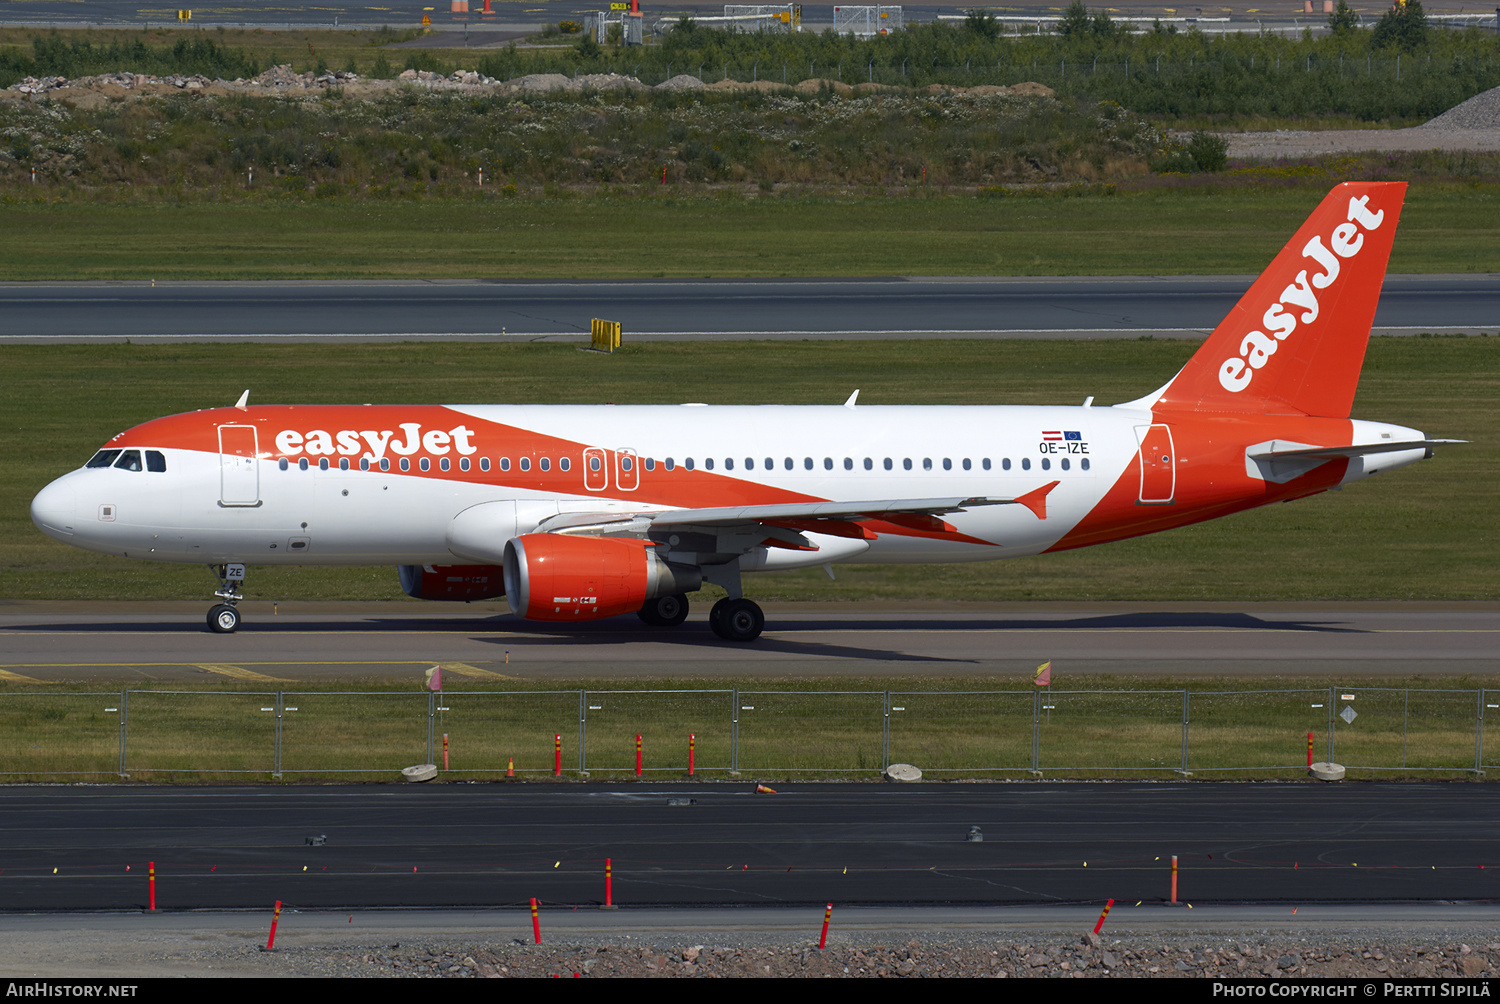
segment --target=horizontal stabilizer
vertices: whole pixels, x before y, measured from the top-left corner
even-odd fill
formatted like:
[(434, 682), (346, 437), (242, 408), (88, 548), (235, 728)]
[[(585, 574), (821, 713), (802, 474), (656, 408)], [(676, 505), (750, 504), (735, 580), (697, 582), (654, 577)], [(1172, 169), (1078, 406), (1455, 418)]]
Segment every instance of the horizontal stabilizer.
[(1298, 444), (1281, 444), (1275, 441), (1259, 449), (1252, 447), (1247, 455), (1253, 459), (1263, 460), (1289, 459), (1294, 458), (1317, 459), (1349, 458), (1359, 456), (1422, 449), (1431, 450), (1435, 446), (1461, 444), (1469, 441), (1445, 439), (1425, 439), (1421, 440), (1396, 442), (1388, 441), (1332, 447), (1309, 447)]

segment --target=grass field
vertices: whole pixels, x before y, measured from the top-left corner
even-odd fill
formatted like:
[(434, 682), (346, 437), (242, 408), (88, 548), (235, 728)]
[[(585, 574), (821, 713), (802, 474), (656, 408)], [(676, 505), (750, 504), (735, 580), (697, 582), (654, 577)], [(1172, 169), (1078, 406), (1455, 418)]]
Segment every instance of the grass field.
[[(139, 204), (40, 201), (0, 203), (0, 281), (423, 278), (936, 275), (996, 275), (1258, 273), (1338, 178), (1317, 175), (1279, 185), (1150, 191), (1069, 198), (883, 197), (748, 197), (743, 193), (536, 199), (508, 199), (498, 195), (382, 201), (252, 200), (244, 202), (180, 201), (165, 191)], [(1410, 189), (1390, 266), (1392, 272), (1500, 272), (1500, 184), (1426, 184)]]
[[(1131, 399), (1159, 386), (1194, 350), (1189, 341), (953, 342), (642, 343), (609, 357), (564, 345), (502, 345), (470, 343), (336, 345), (8, 346), (0, 348), (0, 427), (5, 430), (8, 475), (0, 484), (0, 598), (117, 599), (207, 599), (212, 579), (203, 568), (118, 560), (69, 548), (46, 538), (29, 523), (28, 500), (47, 481), (80, 465), (113, 433), (159, 415), (232, 403), (246, 386), (260, 403), (676, 403), (840, 403), (857, 387), (862, 404), (1075, 404), (1094, 394), (1102, 404)], [(1162, 534), (1074, 552), (985, 564), (843, 567), (833, 583), (819, 570), (749, 577), (747, 592), (756, 599), (1135, 600), (1493, 599), (1500, 594), (1500, 539), (1494, 531), (1494, 502), (1500, 458), (1496, 403), (1500, 374), (1500, 337), (1373, 339), (1355, 406), (1354, 417), (1405, 424), (1437, 437), (1472, 440), (1416, 467), (1319, 496)], [(253, 599), (402, 599), (393, 568), (337, 570), (310, 568), (252, 569), (246, 592)]]
[[(324, 687), (285, 693), (228, 688), (45, 693), (0, 683), (0, 750), (6, 754), (3, 776), (114, 776), (123, 771), (135, 780), (260, 780), (277, 772), (290, 781), (330, 777), (389, 780), (411, 763), (442, 762), (442, 736), (447, 735), (453, 780), (503, 777), (511, 764), (523, 779), (552, 776), (555, 737), (561, 736), (563, 777), (633, 777), (636, 735), (641, 736), (643, 778), (666, 779), (686, 775), (691, 735), (695, 773), (712, 780), (735, 772), (750, 777), (874, 776), (886, 762), (912, 762), (933, 778), (1000, 777), (1169, 777), (1182, 770), (1208, 777), (1303, 777), (1308, 733), (1313, 734), (1315, 759), (1336, 759), (1364, 777), (1459, 775), (1500, 759), (1500, 741), (1482, 738), (1477, 711), (1497, 693), (1476, 691), (1474, 681), (1434, 680), (1415, 688), (1341, 680), (1335, 690), (1306, 681), (1297, 690), (1278, 680), (1198, 680), (1181, 689), (975, 691), (956, 681), (900, 678), (857, 681), (808, 679), (798, 685), (701, 681), (667, 690), (592, 680), (576, 689), (528, 690), (525, 681), (433, 696), (409, 687)], [(1348, 725), (1331, 718), (1330, 699), (1360, 711)]]

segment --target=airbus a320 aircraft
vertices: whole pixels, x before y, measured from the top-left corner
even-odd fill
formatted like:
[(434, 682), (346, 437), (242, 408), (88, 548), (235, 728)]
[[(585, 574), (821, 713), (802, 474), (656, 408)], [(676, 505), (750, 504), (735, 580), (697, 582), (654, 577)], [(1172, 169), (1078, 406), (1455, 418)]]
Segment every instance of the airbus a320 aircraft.
[(138, 559), (209, 564), (221, 581), (207, 622), (215, 632), (235, 631), (245, 564), (396, 564), (406, 593), (423, 599), (472, 600), (500, 596), (521, 618), (578, 622), (634, 613), (650, 625), (677, 625), (689, 613), (686, 595), (708, 581), (728, 591), (710, 612), (709, 625), (724, 640), (751, 641), (763, 631), (763, 612), (742, 594), (742, 573), (856, 562), (981, 561), (1071, 549), (1151, 533), (1313, 494), (1429, 457), (1438, 442), (1413, 429), (1349, 418), (1406, 185), (1346, 182), (1331, 192), (1181, 371), (1156, 392), (1113, 407), (869, 407), (851, 397), (841, 406), (250, 406), (246, 403), (156, 419), (114, 436), (85, 466), (54, 481), (35, 497), (31, 516), (45, 534), (78, 547)]

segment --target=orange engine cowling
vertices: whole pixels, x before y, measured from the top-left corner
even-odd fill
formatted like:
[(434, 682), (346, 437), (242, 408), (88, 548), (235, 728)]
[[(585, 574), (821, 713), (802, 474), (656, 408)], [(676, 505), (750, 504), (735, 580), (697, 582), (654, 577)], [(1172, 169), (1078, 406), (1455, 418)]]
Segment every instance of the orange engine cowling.
[(525, 619), (549, 621), (578, 621), (599, 619), (638, 611), (647, 598), (691, 591), (701, 586), (701, 575), (695, 567), (670, 565), (659, 558), (651, 542), (633, 538), (589, 537), (536, 533), (513, 538), (505, 546), (503, 567), (506, 597), (512, 611)]
[(398, 569), (401, 586), (406, 593), (415, 598), (430, 600), (469, 601), (498, 597), (504, 594), (504, 581), (502, 567), (490, 565), (401, 565)]

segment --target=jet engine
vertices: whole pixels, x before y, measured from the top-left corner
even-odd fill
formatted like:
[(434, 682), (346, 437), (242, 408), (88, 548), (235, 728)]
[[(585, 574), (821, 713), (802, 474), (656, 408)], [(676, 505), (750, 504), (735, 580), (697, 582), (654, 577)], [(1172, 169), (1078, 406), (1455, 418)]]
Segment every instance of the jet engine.
[(398, 569), (401, 586), (406, 593), (415, 598), (429, 600), (470, 601), (497, 597), (504, 594), (504, 579), (501, 567), (490, 565), (401, 565)]
[(590, 537), (537, 533), (511, 538), (504, 547), (504, 588), (511, 611), (527, 619), (549, 621), (585, 621), (638, 612), (647, 599), (690, 592), (702, 586), (702, 575), (696, 567), (669, 564), (658, 556), (651, 541), (616, 537)]

